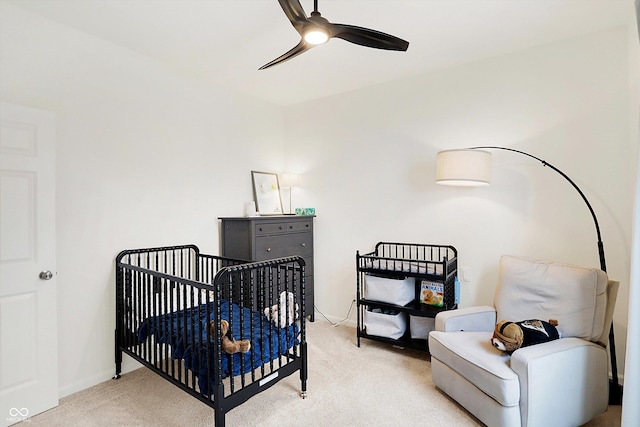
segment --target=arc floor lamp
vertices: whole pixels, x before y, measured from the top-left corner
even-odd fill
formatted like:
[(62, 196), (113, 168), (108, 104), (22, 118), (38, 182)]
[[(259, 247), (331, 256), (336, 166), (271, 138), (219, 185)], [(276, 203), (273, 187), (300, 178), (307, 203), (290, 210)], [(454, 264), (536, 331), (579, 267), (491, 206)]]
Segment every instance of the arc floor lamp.
[[(552, 169), (568, 181), (579, 194), (587, 206), (592, 216), (595, 225), (597, 236), (597, 244), (600, 263), (600, 269), (606, 272), (606, 265), (603, 242), (602, 242), (599, 224), (595, 213), (587, 198), (578, 186), (562, 171), (544, 160), (525, 152), (510, 148), (495, 146), (480, 146), (461, 149), (447, 150), (437, 153), (436, 180), (437, 184), (460, 186), (481, 186), (490, 184), (491, 170), (491, 154), (488, 150), (503, 150), (523, 155), (531, 158)], [(612, 323), (609, 333), (609, 342), (612, 376), (609, 391), (609, 403), (613, 405), (620, 405), (622, 401), (622, 387), (618, 381), (618, 376), (614, 332)]]

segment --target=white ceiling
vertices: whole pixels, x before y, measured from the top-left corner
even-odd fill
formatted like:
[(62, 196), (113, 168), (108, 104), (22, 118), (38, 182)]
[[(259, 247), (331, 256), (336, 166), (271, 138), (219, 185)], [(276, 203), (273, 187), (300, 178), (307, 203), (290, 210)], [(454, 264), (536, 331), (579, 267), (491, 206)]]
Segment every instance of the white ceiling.
[[(632, 0), (319, 0), (319, 10), (328, 21), (371, 28), (398, 36), (411, 42), (407, 52), (377, 50), (334, 39), (289, 61), (261, 71), (259, 67), (284, 53), (298, 43), (299, 36), (287, 19), (276, 0), (2, 0), (17, 6), (156, 59), (182, 73), (247, 93), (280, 105), (289, 105), (502, 54), (627, 24), (633, 9)], [(313, 9), (313, 0), (300, 0), (308, 15)]]

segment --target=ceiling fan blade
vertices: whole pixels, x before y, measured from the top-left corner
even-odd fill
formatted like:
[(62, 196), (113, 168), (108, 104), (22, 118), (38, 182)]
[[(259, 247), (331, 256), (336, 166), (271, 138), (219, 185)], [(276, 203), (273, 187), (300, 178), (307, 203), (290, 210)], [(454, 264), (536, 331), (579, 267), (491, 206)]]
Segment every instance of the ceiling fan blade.
[(379, 31), (345, 24), (328, 24), (332, 37), (337, 37), (352, 43), (373, 48), (389, 50), (406, 51), (410, 43), (393, 35), (387, 34)]
[(299, 44), (284, 54), (259, 68), (259, 71), (270, 67), (293, 58), (301, 54), (314, 47), (314, 45), (308, 44), (302, 39)]
[(285, 14), (292, 24), (298, 33), (301, 34), (304, 26), (307, 22), (307, 17), (299, 1), (300, 0), (278, 0), (279, 3), (283, 10)]

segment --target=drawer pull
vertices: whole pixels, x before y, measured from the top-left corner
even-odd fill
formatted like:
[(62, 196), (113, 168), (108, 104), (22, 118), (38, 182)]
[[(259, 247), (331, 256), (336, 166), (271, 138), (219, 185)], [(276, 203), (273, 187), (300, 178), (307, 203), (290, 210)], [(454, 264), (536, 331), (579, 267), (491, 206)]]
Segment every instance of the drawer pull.
[(306, 247), (306, 243), (302, 243), (301, 246)]
[(263, 228), (261, 227), (260, 226), (259, 231), (263, 231)]
[(270, 252), (273, 250), (270, 248), (265, 249), (268, 251), (266, 252)]

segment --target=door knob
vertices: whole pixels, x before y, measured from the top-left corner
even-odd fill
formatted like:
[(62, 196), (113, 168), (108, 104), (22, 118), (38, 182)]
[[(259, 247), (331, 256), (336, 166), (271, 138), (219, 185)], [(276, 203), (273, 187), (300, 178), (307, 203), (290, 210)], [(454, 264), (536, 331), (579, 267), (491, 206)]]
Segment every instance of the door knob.
[(53, 275), (51, 271), (42, 271), (41, 273), (40, 271), (39, 278), (42, 280), (49, 280), (53, 278)]

